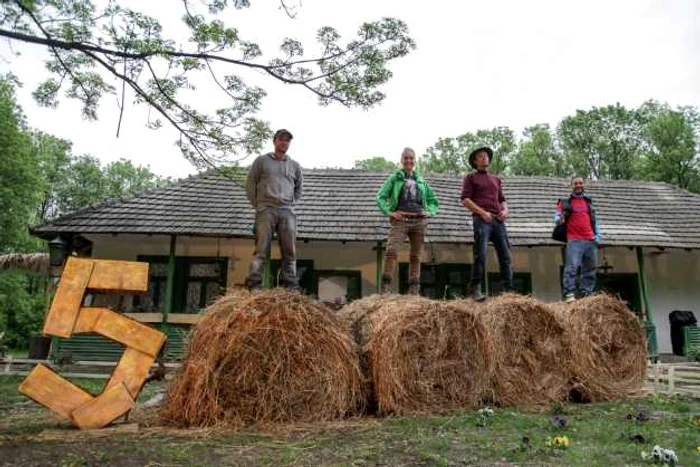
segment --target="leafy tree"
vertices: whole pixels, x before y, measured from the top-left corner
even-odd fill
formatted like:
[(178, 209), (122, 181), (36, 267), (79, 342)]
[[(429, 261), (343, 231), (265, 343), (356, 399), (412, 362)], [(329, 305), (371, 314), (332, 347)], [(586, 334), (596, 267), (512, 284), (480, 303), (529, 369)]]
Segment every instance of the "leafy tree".
[(32, 280), (36, 282), (37, 278), (25, 273), (13, 271), (0, 273), (0, 332), (6, 332), (4, 340), (10, 348), (26, 348), (28, 344), (28, 338), (39, 331), (42, 325), (46, 306), (46, 297), (42, 289), (32, 286)]
[[(677, 185), (682, 188), (700, 191), (700, 112), (694, 107), (683, 107), (673, 110), (666, 105), (662, 106), (651, 104), (645, 104), (642, 109), (649, 118), (644, 127), (643, 131), (648, 145), (642, 165), (643, 177), (652, 180), (662, 181)], [(656, 108), (650, 110), (651, 105)]]
[(26, 227), (28, 219), (32, 219), (38, 199), (35, 188), (38, 180), (36, 166), (29, 150), (30, 140), (25, 130), (24, 117), (20, 108), (15, 101), (14, 91), (16, 83), (12, 76), (0, 76), (0, 204), (2, 208), (0, 212), (0, 254), (26, 250), (30, 241)]
[(56, 188), (58, 197), (59, 213), (63, 214), (83, 208), (99, 202), (105, 199), (104, 175), (101, 168), (99, 160), (94, 157), (83, 155), (73, 159), (65, 174), (64, 178), (59, 183)]
[(34, 131), (31, 135), (32, 142), (31, 147), (34, 159), (37, 165), (37, 174), (39, 178), (39, 184), (36, 188), (40, 190), (41, 200), (37, 210), (37, 223), (44, 222), (58, 215), (60, 207), (58, 197), (57, 186), (69, 173), (69, 169), (72, 159), (70, 142), (39, 131)]
[(570, 171), (567, 162), (557, 147), (556, 135), (553, 134), (548, 124), (538, 124), (525, 129), (523, 133), (523, 139), (519, 142), (518, 149), (510, 162), (508, 172), (513, 175), (532, 176), (538, 175), (545, 176), (566, 177)]
[(149, 167), (139, 166), (135, 166), (130, 160), (122, 159), (118, 161), (109, 163), (103, 170), (104, 184), (104, 189), (102, 194), (102, 198), (115, 198), (129, 196), (173, 183), (172, 179), (159, 177), (152, 173)]
[[(258, 44), (246, 38), (233, 26), (225, 22), (223, 18), (235, 16), (230, 11), (251, 7), (249, 0), (207, 0), (200, 2), (185, 0), (178, 3), (187, 35), (166, 36), (158, 19), (122, 5), (116, 0), (101, 6), (90, 0), (10, 0), (0, 2), (0, 37), (43, 46), (51, 57), (45, 65), (52, 76), (39, 85), (33, 95), (41, 105), (56, 107), (61, 94), (81, 103), (83, 118), (96, 120), (98, 104), (107, 94), (117, 94), (124, 110), (127, 90), (135, 96), (136, 103), (147, 105), (157, 117), (149, 121), (150, 128), (159, 128), (165, 123), (175, 128), (180, 136), (177, 142), (184, 156), (199, 166), (217, 164), (229, 158), (258, 152), (271, 134), (268, 124), (256, 117), (266, 93), (263, 88), (249, 84), (239, 73), (255, 71), (274, 80), (306, 89), (324, 105), (336, 102), (348, 106), (371, 107), (385, 99), (379, 88), (393, 76), (387, 66), (393, 60), (409, 53), (415, 46), (403, 21), (392, 18), (361, 24), (356, 38), (345, 42), (334, 28), (326, 26), (319, 29), (316, 35), (318, 56), (309, 56), (300, 41), (288, 37), (281, 43), (279, 56), (263, 60), (263, 53)], [(193, 105), (192, 92), (198, 79), (206, 79), (209, 87), (218, 89), (227, 105), (211, 111), (201, 104)]]
[(560, 123), (557, 131), (560, 144), (576, 173), (591, 178), (628, 179), (635, 178), (643, 145), (640, 116), (636, 110), (629, 110), (619, 104), (599, 108), (595, 107), (588, 111), (578, 110), (575, 115), (565, 117)]
[(489, 169), (492, 173), (504, 173), (516, 147), (515, 135), (508, 127), (497, 127), (489, 130), (479, 130), (475, 133), (466, 133), (455, 138), (441, 138), (432, 146), (428, 148), (420, 163), (421, 169), (426, 172), (458, 174), (462, 174), (472, 170), (468, 162), (468, 155), (475, 149), (481, 146), (490, 146), (495, 153)]
[(379, 156), (366, 159), (359, 160), (355, 162), (354, 169), (358, 170), (367, 171), (383, 172), (385, 171), (394, 170), (398, 168), (398, 164), (391, 161), (383, 157)]

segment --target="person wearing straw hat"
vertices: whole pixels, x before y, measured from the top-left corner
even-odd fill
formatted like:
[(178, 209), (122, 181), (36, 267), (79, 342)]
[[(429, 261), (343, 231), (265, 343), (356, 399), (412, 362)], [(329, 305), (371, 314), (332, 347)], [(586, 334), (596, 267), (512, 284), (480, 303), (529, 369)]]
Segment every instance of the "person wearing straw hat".
[(254, 227), (255, 249), (246, 284), (251, 291), (262, 289), (264, 264), (269, 254), (273, 233), (277, 234), (282, 258), (280, 276), (281, 285), (291, 290), (299, 291), (299, 287), (296, 272), (296, 252), (295, 248), (296, 232), (296, 219), (293, 206), (300, 199), (302, 192), (303, 176), (300, 164), (290, 158), (287, 154), (293, 136), (287, 129), (279, 129), (273, 136), (274, 152), (257, 157), (250, 168), (247, 178), (246, 189), (247, 198), (255, 210), (255, 223)]
[(410, 244), (409, 265), (409, 294), (418, 295), (420, 291), (420, 264), (423, 248), (424, 238), (428, 225), (428, 216), (434, 216), (438, 211), (438, 200), (429, 185), (415, 169), (416, 159), (415, 151), (408, 147), (403, 150), (401, 158), (402, 168), (391, 174), (376, 194), (377, 205), (383, 214), (390, 217), (390, 229), (388, 234), (383, 273), (381, 279), (381, 292), (385, 294), (391, 292), (391, 284), (396, 264), (398, 250), (408, 236)]
[(475, 301), (483, 301), (487, 298), (482, 289), (482, 282), (485, 272), (488, 243), (493, 242), (498, 258), (503, 292), (514, 291), (510, 246), (505, 222), (509, 214), (507, 203), (502, 190), (502, 183), (499, 177), (488, 173), (488, 168), (493, 156), (493, 150), (487, 146), (476, 148), (469, 156), (469, 164), (475, 170), (464, 178), (461, 196), (461, 202), (472, 214), (472, 221), (474, 238), (473, 249), (474, 262), (471, 281), (472, 296)]

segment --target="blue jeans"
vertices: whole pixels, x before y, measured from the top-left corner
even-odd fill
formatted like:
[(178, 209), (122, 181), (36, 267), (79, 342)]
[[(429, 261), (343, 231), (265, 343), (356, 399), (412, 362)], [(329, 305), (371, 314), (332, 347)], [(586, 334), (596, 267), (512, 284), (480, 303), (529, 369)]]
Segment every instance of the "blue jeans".
[(488, 243), (492, 242), (496, 250), (500, 268), (503, 291), (513, 291), (513, 275), (510, 245), (508, 240), (506, 224), (495, 219), (489, 223), (485, 222), (480, 216), (473, 216), (473, 222), (474, 240), (473, 249), (474, 263), (471, 282), (472, 288), (475, 288), (481, 284), (484, 274), (487, 255)]
[(256, 213), (255, 226), (255, 251), (250, 266), (247, 284), (250, 288), (258, 288), (262, 286), (264, 265), (270, 251), (273, 234), (277, 234), (282, 258), (280, 272), (280, 285), (289, 288), (298, 288), (298, 281), (296, 275), (296, 253), (295, 249), (296, 229), (295, 215), (291, 210), (268, 207)]
[(597, 259), (597, 247), (594, 241), (590, 240), (572, 240), (567, 243), (566, 250), (566, 262), (563, 277), (563, 281), (564, 295), (573, 294), (577, 293), (576, 280), (577, 273), (579, 266), (581, 269), (580, 293), (584, 294), (589, 294), (594, 292), (595, 288)]

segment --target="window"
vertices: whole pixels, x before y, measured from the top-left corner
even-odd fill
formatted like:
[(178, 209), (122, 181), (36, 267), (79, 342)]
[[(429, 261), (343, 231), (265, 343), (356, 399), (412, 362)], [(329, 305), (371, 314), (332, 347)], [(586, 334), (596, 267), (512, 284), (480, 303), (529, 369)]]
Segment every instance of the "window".
[[(175, 257), (175, 264), (173, 308), (173, 313), (196, 313), (207, 306), (223, 293), (225, 289), (228, 262), (228, 258), (202, 257)], [(164, 311), (166, 299), (168, 256), (139, 256), (138, 260), (149, 262), (149, 290), (147, 295), (142, 295), (134, 297), (134, 305), (135, 311), (153, 312)]]
[[(618, 296), (624, 301), (631, 310), (637, 313), (641, 313), (641, 302), (639, 284), (639, 278), (637, 273), (619, 273), (599, 272), (596, 276), (596, 291), (605, 292)], [(563, 296), (563, 274), (564, 266), (560, 266), (560, 284)], [(580, 287), (580, 268), (577, 272), (576, 283), (577, 287)]]
[[(513, 284), (517, 293), (524, 295), (528, 295), (532, 293), (532, 279), (530, 273), (518, 272), (514, 272), (513, 277)], [(496, 272), (490, 272), (488, 275), (488, 294), (492, 296), (499, 294), (502, 290), (502, 285), (500, 273)]]
[[(421, 263), (421, 295), (434, 299), (453, 299), (467, 296), (469, 292), (469, 284), (471, 276), (472, 264), (458, 263), (445, 263), (441, 264), (431, 263)], [(408, 293), (408, 285), (409, 263), (399, 263), (399, 292), (403, 294)]]
[(321, 302), (341, 305), (345, 304), (362, 297), (362, 280), (360, 271), (350, 270), (325, 270), (321, 271), (316, 271), (318, 298)]
[[(296, 260), (297, 275), (297, 279), (303, 292), (308, 295), (315, 295), (318, 293), (317, 286), (318, 285), (315, 274), (313, 260)], [(280, 259), (274, 259), (270, 261), (271, 283), (272, 287), (278, 287), (280, 284)]]
[[(421, 268), (421, 295), (434, 299), (455, 299), (469, 296), (471, 279), (472, 265), (463, 263), (446, 263), (442, 264), (430, 263), (422, 263)], [(516, 272), (514, 276), (514, 287), (518, 293), (526, 295), (532, 293), (532, 281), (530, 273)], [(408, 273), (409, 267), (408, 263), (400, 263), (399, 268), (399, 292), (403, 294), (408, 292)], [(501, 292), (501, 282), (499, 273), (488, 273), (488, 295), (496, 295)]]
[(641, 312), (641, 302), (639, 288), (638, 273), (598, 273), (596, 280), (596, 291), (604, 291), (614, 295), (619, 295), (622, 300), (627, 302), (628, 307), (633, 311), (638, 313)]

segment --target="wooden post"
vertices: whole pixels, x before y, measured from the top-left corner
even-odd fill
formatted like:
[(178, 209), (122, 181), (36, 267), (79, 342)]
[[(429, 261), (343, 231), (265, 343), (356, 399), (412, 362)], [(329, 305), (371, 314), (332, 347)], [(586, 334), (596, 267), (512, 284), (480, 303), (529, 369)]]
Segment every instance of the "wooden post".
[(382, 245), (381, 241), (377, 241), (376, 248), (376, 281), (377, 293), (381, 293), (382, 263), (383, 258)]
[(642, 247), (636, 247), (637, 260), (638, 264), (638, 278), (643, 311), (644, 326), (647, 334), (648, 344), (648, 353), (651, 358), (656, 359), (657, 357), (657, 348), (656, 329), (653, 322), (652, 313), (648, 298), (648, 285), (645, 272), (644, 259)]
[(175, 235), (171, 235), (170, 239), (170, 243), (166, 283), (166, 294), (162, 320), (164, 329), (165, 331), (167, 327), (167, 321), (168, 315), (174, 311), (174, 295), (175, 291), (174, 289), (176, 257), (176, 246), (177, 238)]
[(638, 264), (638, 276), (643, 312), (644, 321), (651, 323), (654, 321), (651, 316), (651, 312), (648, 300), (648, 290), (645, 272), (643, 252), (641, 247), (636, 247), (636, 251)]

